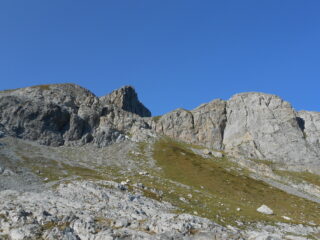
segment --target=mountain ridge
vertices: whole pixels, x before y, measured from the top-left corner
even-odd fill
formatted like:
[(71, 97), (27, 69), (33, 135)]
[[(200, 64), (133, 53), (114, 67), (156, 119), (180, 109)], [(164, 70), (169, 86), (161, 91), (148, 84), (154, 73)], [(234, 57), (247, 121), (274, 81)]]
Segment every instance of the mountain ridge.
[(145, 139), (158, 134), (172, 137), (193, 144), (199, 144), (215, 150), (222, 150), (232, 155), (252, 158), (263, 159), (294, 165), (310, 164), (312, 170), (319, 163), (320, 155), (320, 112), (295, 111), (290, 104), (276, 95), (256, 92), (248, 92), (235, 94), (228, 100), (215, 99), (192, 110), (177, 109), (161, 116), (151, 117), (151, 113), (139, 100), (137, 94), (132, 86), (124, 86), (102, 97), (98, 97), (88, 90), (76, 84), (56, 84), (35, 86), (2, 92), (0, 94), (0, 107), (1, 113), (0, 122), (2, 131), (12, 136), (37, 141), (42, 144), (55, 146), (64, 145), (81, 145), (91, 143), (102, 146), (125, 140), (129, 136), (137, 140)]
[(9, 240), (42, 239), (46, 240), (159, 239), (179, 239), (192, 240), (207, 239), (268, 240), (293, 239), (297, 240), (320, 239), (319, 207), (320, 199), (319, 143), (320, 135), (320, 112), (295, 111), (289, 103), (274, 95), (253, 92), (237, 94), (227, 100), (216, 99), (191, 110), (180, 108), (160, 116), (152, 117), (150, 112), (139, 100), (133, 86), (125, 86), (102, 97), (98, 97), (88, 90), (73, 84), (35, 86), (9, 91), (0, 92), (0, 239)]

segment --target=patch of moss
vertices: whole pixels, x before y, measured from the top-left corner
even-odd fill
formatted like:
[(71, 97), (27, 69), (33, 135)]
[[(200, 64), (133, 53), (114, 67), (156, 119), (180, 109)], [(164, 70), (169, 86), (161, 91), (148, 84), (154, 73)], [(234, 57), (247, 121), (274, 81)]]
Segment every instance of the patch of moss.
[(7, 89), (5, 90), (1, 90), (0, 92), (7, 93), (13, 92), (14, 91), (18, 89)]
[(2, 219), (7, 220), (7, 216), (3, 214), (0, 214), (0, 219)]
[(50, 86), (52, 85), (49, 84), (45, 84), (47, 85), (37, 85), (30, 87), (33, 88), (39, 88), (43, 90), (50, 90)]
[(52, 222), (48, 222), (44, 224), (43, 224), (41, 228), (42, 228), (42, 231), (50, 230), (56, 227), (61, 231), (63, 231), (67, 228), (70, 227), (70, 222), (64, 222), (58, 223)]
[(48, 182), (52, 182), (68, 178), (74, 177), (79, 179), (90, 180), (110, 180), (115, 177), (119, 176), (118, 172), (119, 170), (115, 167), (102, 167), (94, 166), (93, 165), (94, 169), (89, 168), (78, 165), (71, 165), (57, 161), (52, 159), (34, 158), (30, 159), (30, 158), (23, 155), (19, 157), (23, 160), (21, 165), (32, 170), (35, 174), (44, 179)]
[(158, 115), (160, 116), (156, 116), (152, 117), (152, 120), (157, 123), (160, 119), (162, 116), (163, 115)]

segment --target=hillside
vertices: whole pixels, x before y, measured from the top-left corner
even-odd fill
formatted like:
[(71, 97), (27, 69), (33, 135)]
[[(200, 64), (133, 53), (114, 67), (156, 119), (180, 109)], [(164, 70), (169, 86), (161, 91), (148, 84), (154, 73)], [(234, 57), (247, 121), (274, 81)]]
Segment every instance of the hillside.
[[(0, 92), (0, 239), (320, 239), (320, 113), (294, 110), (289, 103), (274, 95), (259, 93), (240, 93), (226, 101), (218, 99), (192, 110), (178, 109), (161, 116), (152, 117), (150, 112), (140, 101), (133, 87), (125, 86), (103, 97), (98, 97), (89, 91), (75, 84), (58, 84), (37, 86)], [(256, 211), (264, 205), (271, 209), (272, 214)]]

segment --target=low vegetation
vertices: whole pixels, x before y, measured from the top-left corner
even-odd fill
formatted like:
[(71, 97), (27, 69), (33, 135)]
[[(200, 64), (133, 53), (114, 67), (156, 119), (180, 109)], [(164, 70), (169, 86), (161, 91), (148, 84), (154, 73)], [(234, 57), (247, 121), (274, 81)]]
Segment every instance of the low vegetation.
[(43, 90), (50, 90), (50, 86), (52, 85), (47, 84), (45, 85), (37, 85), (30, 87), (33, 88), (39, 88)]
[(320, 176), (309, 172), (293, 172), (287, 171), (275, 170), (274, 172), (279, 175), (285, 177), (290, 178), (288, 179), (299, 183), (304, 181), (318, 186), (320, 187)]
[[(292, 223), (305, 223), (313, 222), (319, 225), (320, 206), (316, 203), (291, 195), (285, 192), (270, 186), (261, 181), (255, 180), (246, 175), (244, 171), (236, 171), (225, 158), (220, 159), (212, 157), (211, 159), (204, 158), (194, 153), (184, 144), (168, 139), (162, 139), (154, 145), (154, 157), (163, 170), (164, 177), (171, 180), (191, 187), (194, 192), (199, 192), (190, 199), (186, 196), (192, 192), (186, 190), (177, 194), (177, 196), (167, 194), (169, 200), (186, 211), (191, 212), (196, 212), (200, 215), (224, 223), (234, 223), (239, 220), (245, 223), (257, 221), (265, 221), (271, 223), (285, 220), (281, 216), (290, 217)], [(255, 210), (264, 203), (274, 210), (275, 214), (270, 216), (259, 213)], [(188, 200), (185, 203), (178, 198), (181, 196)]]
[(158, 115), (160, 116), (156, 116), (152, 117), (152, 120), (157, 123), (160, 119), (162, 116), (163, 115)]
[[(175, 206), (178, 213), (190, 213), (211, 219), (223, 225), (236, 225), (243, 227), (257, 221), (273, 224), (277, 222), (285, 222), (297, 224), (320, 224), (320, 205), (316, 203), (294, 196), (257, 180), (250, 178), (248, 171), (240, 167), (236, 163), (229, 161), (226, 157), (216, 158), (212, 156), (206, 158), (194, 153), (192, 149), (199, 149), (200, 147), (179, 142), (167, 138), (163, 138), (153, 143), (142, 142), (137, 144), (134, 151), (128, 153), (127, 159), (135, 163), (136, 169), (127, 170), (124, 166), (98, 164), (88, 161), (86, 165), (80, 161), (71, 163), (70, 158), (79, 159), (81, 154), (87, 154), (83, 152), (74, 152), (70, 148), (62, 149), (64, 154), (68, 155), (70, 159), (65, 161), (50, 159), (50, 153), (45, 159), (42, 155), (33, 154), (30, 148), (28, 153), (23, 154), (24, 147), (19, 150), (22, 166), (30, 169), (46, 182), (68, 181), (74, 179), (97, 180), (111, 180), (119, 182), (129, 180), (128, 186), (129, 190), (140, 191), (146, 196), (159, 201), (166, 201)], [(298, 179), (306, 180), (315, 184), (319, 185), (319, 176), (308, 173), (295, 173), (282, 171), (281, 174)], [(265, 215), (256, 211), (263, 203), (275, 211), (273, 215)], [(288, 216), (291, 220), (285, 220), (282, 216)], [(137, 183), (145, 187), (137, 187)], [(91, 158), (89, 153), (87, 159)]]

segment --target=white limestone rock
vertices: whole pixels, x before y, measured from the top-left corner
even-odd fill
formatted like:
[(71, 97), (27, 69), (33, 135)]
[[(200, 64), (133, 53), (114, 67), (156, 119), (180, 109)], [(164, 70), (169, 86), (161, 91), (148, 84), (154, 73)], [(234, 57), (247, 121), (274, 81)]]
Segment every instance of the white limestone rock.
[(319, 163), (319, 157), (317, 153), (312, 150), (305, 139), (304, 134), (298, 123), (298, 115), (288, 102), (284, 101), (278, 97), (274, 95), (252, 92), (254, 93), (244, 93), (233, 96), (227, 103), (227, 124), (225, 129), (223, 142), (225, 146), (225, 151), (251, 158), (266, 159), (279, 162), (291, 164), (296, 163)]
[(261, 205), (258, 209), (257, 207), (257, 211), (264, 214), (271, 215), (273, 214), (273, 210), (269, 208), (269, 207), (265, 205)]
[(153, 120), (151, 123), (152, 128), (157, 132), (189, 143), (203, 145), (209, 148), (219, 150), (223, 148), (222, 143), (224, 129), (226, 122), (226, 102), (218, 99), (202, 105), (191, 111), (180, 108), (164, 115), (159, 118)]

